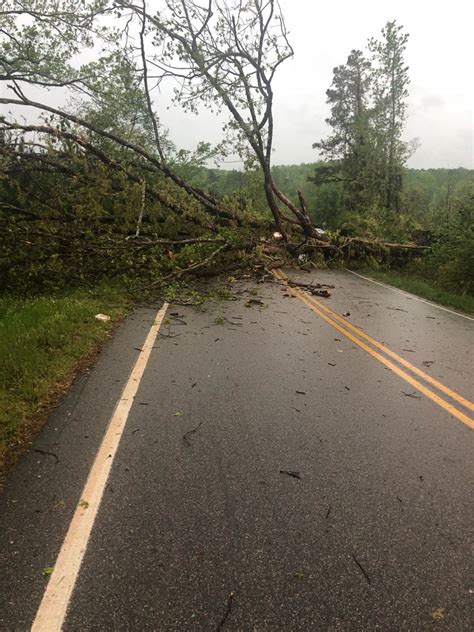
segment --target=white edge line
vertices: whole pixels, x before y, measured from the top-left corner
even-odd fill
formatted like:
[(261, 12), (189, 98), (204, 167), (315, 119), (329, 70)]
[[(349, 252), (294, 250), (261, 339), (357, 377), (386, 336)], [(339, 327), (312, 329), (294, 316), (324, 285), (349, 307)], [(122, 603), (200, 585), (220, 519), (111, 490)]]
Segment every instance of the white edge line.
[(60, 550), (42, 600), (32, 625), (31, 632), (61, 632), (71, 597), (87, 547), (89, 539), (116, 453), (131, 409), (154, 344), (169, 304), (164, 303), (152, 324), (144, 344), (121, 394), (111, 418), (84, 487), (79, 501)]
[(361, 278), (365, 280), (381, 286), (388, 289), (393, 290), (393, 291), (412, 298), (436, 308), (455, 315), (464, 318), (468, 320), (474, 321), (474, 318), (464, 314), (449, 309), (439, 305), (435, 303), (421, 298), (416, 295), (384, 283), (370, 278), (348, 269), (344, 268), (344, 270)]

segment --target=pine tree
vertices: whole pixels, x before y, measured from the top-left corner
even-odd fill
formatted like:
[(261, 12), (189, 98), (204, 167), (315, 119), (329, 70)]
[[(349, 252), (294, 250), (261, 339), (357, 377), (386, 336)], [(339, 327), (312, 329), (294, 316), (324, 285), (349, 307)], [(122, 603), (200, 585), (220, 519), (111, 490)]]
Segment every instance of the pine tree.
[(395, 21), (389, 21), (382, 30), (382, 40), (371, 39), (368, 46), (371, 54), (372, 68), (373, 110), (372, 117), (376, 140), (377, 169), (381, 195), (385, 208), (398, 211), (400, 206), (400, 195), (402, 187), (402, 169), (409, 155), (409, 146), (401, 139), (405, 126), (409, 80), (408, 67), (405, 63), (404, 55), (409, 36)]
[(405, 143), (402, 138), (405, 125), (409, 79), (404, 54), (409, 36), (394, 22), (388, 22), (382, 30), (382, 40), (370, 39), (368, 43), (370, 58), (366, 58), (361, 51), (353, 50), (344, 65), (334, 68), (331, 88), (327, 92), (327, 101), (331, 108), (331, 115), (326, 121), (333, 131), (327, 138), (313, 145), (329, 163), (318, 167), (311, 180), (317, 184), (332, 181), (342, 182), (347, 196), (347, 207), (354, 211), (363, 211), (375, 204), (390, 210), (399, 210), (403, 168), (411, 151), (417, 145)]
[(327, 90), (327, 101), (331, 107), (331, 115), (326, 121), (332, 129), (331, 135), (312, 146), (320, 150), (323, 157), (332, 162), (328, 167), (320, 167), (312, 180), (318, 183), (331, 180), (342, 181), (348, 194), (348, 203), (353, 210), (357, 210), (368, 203), (371, 165), (372, 147), (372, 134), (370, 123), (371, 64), (359, 50), (352, 50), (345, 64), (334, 68), (331, 88)]

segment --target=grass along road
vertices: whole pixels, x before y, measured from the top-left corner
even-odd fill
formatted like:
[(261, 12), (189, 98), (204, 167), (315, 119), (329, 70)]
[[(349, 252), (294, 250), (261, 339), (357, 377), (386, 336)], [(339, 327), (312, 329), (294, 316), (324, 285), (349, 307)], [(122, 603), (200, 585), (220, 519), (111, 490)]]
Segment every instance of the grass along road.
[[(41, 425), (49, 409), (69, 384), (74, 373), (87, 359), (95, 354), (114, 326), (127, 313), (127, 301), (119, 291), (104, 285), (91, 291), (77, 291), (65, 296), (40, 296), (32, 298), (14, 298), (4, 297), (0, 299), (0, 354), (2, 361), (0, 368), (0, 480), (6, 469), (28, 445), (32, 435)], [(104, 323), (94, 318), (100, 312), (110, 315), (110, 321)]]
[(461, 295), (438, 288), (426, 281), (413, 276), (394, 271), (384, 271), (364, 268), (360, 270), (355, 271), (379, 281), (406, 291), (433, 302), (460, 310), (469, 314), (474, 314), (474, 296), (466, 295)]

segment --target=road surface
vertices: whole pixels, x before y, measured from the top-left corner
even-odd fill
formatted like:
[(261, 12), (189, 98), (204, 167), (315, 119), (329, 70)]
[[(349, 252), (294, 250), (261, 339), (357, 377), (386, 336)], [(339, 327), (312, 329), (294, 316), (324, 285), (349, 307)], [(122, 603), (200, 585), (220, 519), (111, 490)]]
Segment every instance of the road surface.
[(364, 631), (473, 630), (474, 579), (472, 572), (473, 320), (345, 272), (322, 271), (314, 274), (290, 272), (290, 277), (336, 285), (330, 299), (313, 300), (277, 280), (263, 285), (235, 283), (237, 301), (209, 304), (203, 310), (175, 305), (140, 309), (127, 319), (90, 372), (78, 379), (37, 438), (30, 453), (15, 468), (0, 499), (0, 631), (205, 630), (254, 631), (273, 630)]

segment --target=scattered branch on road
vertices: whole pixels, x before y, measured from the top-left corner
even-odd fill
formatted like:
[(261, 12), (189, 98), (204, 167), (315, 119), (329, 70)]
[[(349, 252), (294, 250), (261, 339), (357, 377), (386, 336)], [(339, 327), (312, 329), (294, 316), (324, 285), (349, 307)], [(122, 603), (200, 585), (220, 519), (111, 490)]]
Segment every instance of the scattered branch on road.
[(352, 556), (353, 560), (355, 561), (358, 566), (369, 584), (371, 584), (371, 580), (369, 576), (361, 564), (353, 554)]
[(305, 289), (309, 288), (310, 289), (320, 289), (324, 288), (335, 289), (335, 285), (329, 284), (323, 284), (312, 282), (313, 283), (308, 283), (292, 280), (294, 279), (288, 279), (287, 282), (290, 287), (300, 287)]
[(226, 609), (226, 610), (221, 621), (220, 622), (217, 627), (217, 632), (220, 632), (226, 624), (227, 620), (231, 613), (234, 597), (235, 593), (234, 592), (230, 592), (228, 598)]
[(280, 470), (281, 475), (282, 474), (285, 474), (289, 476), (297, 479), (301, 479), (301, 476), (299, 472), (297, 471), (284, 470)]
[(301, 288), (312, 295), (319, 297), (328, 298), (331, 296), (331, 292), (327, 289), (321, 289), (324, 288), (329, 288), (333, 289), (336, 287), (334, 285), (330, 285), (317, 283), (306, 283), (292, 280), (288, 279), (287, 283), (291, 287)]
[(199, 429), (202, 426), (203, 422), (200, 422), (195, 428), (187, 432), (183, 435), (183, 441), (186, 445), (190, 447), (191, 445), (189, 438), (191, 435), (196, 433)]
[(403, 391), (401, 392), (407, 397), (409, 397), (417, 399), (421, 399), (421, 396), (417, 395), (416, 391), (415, 391), (411, 393), (407, 393)]

